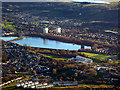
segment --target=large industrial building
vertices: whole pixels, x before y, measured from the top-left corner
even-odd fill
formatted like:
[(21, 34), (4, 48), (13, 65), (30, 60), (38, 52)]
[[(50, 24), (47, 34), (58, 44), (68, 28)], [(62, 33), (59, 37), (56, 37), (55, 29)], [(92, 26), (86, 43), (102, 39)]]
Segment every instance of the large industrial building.
[[(43, 33), (48, 33), (49, 29), (48, 27), (44, 27), (43, 29)], [(61, 27), (56, 27), (56, 32), (57, 34), (61, 33)]]
[(57, 27), (56, 29), (56, 33), (61, 33), (61, 27)]
[(43, 29), (43, 33), (48, 33), (48, 27), (44, 27)]
[(68, 61), (72, 61), (81, 62), (86, 64), (91, 63), (93, 63), (93, 60), (80, 56), (76, 56), (76, 58), (73, 57), (73, 58), (68, 59)]

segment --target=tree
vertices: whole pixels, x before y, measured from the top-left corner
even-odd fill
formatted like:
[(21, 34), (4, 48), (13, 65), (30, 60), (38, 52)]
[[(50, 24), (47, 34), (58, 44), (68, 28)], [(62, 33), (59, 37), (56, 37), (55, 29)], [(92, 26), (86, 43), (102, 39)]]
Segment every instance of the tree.
[(97, 49), (98, 45), (96, 44), (95, 43), (92, 47), (92, 51), (93, 50)]
[(75, 73), (75, 77), (78, 77), (78, 73), (76, 71)]
[(120, 44), (118, 44), (118, 57), (120, 60)]
[(35, 70), (33, 71), (34, 75), (36, 75), (36, 71)]
[(93, 70), (94, 69), (90, 69), (88, 72), (90, 73), (90, 76), (96, 76), (97, 75), (97, 71)]
[(55, 69), (53, 69), (53, 74), (56, 74), (57, 72), (57, 70)]
[(2, 61), (5, 62), (7, 61), (7, 56), (6, 52), (3, 52), (2, 55)]

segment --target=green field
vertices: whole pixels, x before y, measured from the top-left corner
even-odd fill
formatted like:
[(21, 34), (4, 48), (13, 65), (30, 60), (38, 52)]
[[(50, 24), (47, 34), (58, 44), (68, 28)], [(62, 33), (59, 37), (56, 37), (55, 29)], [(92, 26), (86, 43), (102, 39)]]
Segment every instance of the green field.
[(46, 57), (51, 58), (57, 60), (68, 60), (68, 58), (60, 56), (57, 56), (49, 54), (42, 54)]
[(2, 27), (6, 28), (7, 27), (3, 24), (5, 23), (2, 23)]
[(5, 22), (5, 25), (3, 22), (2, 25), (4, 28), (7, 28), (13, 31), (15, 30), (15, 27), (12, 25), (15, 23), (11, 22)]
[(13, 90), (14, 88), (14, 86), (17, 86), (15, 85), (19, 83), (17, 82), (13, 82), (15, 83), (12, 83), (2, 88), (2, 90)]
[(87, 55), (87, 56), (92, 58), (95, 59), (102, 61), (105, 61), (112, 56), (109, 55), (99, 54), (92, 53), (82, 52), (80, 53), (83, 54)]
[(120, 64), (120, 59), (116, 61), (115, 64)]

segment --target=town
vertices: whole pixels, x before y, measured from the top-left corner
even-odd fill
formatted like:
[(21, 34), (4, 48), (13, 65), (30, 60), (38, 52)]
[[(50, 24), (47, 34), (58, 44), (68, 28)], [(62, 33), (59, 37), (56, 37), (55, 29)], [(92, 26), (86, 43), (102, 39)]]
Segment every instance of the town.
[[(110, 84), (115, 83), (119, 81), (119, 70), (120, 68), (116, 66), (108, 64), (104, 65), (95, 64), (95, 65), (90, 64), (90, 65), (85, 63), (77, 62), (75, 63), (75, 61), (69, 61), (69, 62), (65, 60), (66, 61), (60, 61), (62, 60), (57, 61), (53, 59), (46, 57), (45, 57), (40, 54), (36, 54), (36, 50), (35, 48), (31, 48), (32, 51), (34, 51), (34, 53), (30, 52), (30, 47), (20, 46), (16, 44), (9, 42), (3, 42), (3, 48), (5, 53), (8, 55), (10, 55), (6, 59), (10, 61), (3, 61), (3, 65), (2, 63), (3, 69), (3, 74), (6, 76), (13, 78), (18, 77), (20, 77), (25, 78), (19, 81), (20, 80), (16, 80), (21, 84), (17, 84), (17, 88), (18, 87), (22, 86), (24, 88), (28, 87), (37, 88), (37, 87), (41, 88), (45, 85), (37, 86), (35, 86), (39, 84), (34, 84), (34, 82), (37, 83), (35, 82), (42, 84), (46, 83), (50, 83), (51, 84), (46, 84), (46, 87), (53, 87), (53, 81), (54, 75), (56, 75), (59, 71), (64, 70), (70, 69), (69, 70), (69, 72), (71, 72), (75, 74), (76, 75), (72, 77), (74, 78), (69, 79), (71, 78), (69, 76), (66, 77), (69, 77), (67, 80), (74, 80), (72, 79), (79, 77), (77, 76), (86, 77), (86, 75), (91, 75), (88, 77), (96, 76), (97, 75), (101, 74), (106, 73), (106, 76), (100, 78), (97, 80), (103, 79), (105, 82)], [(10, 78), (4, 78), (3, 76), (3, 82), (6, 82), (6, 80), (10, 80)], [(30, 83), (32, 79), (33, 85), (34, 86), (29, 86), (29, 81)], [(66, 80), (65, 78), (58, 77), (59, 80), (60, 78), (60, 81), (65, 79)], [(90, 81), (82, 81), (87, 83), (91, 82), (91, 80), (92, 79), (88, 78), (90, 79)], [(100, 80), (99, 82), (95, 82), (97, 83), (101, 83)], [(80, 81), (83, 78), (79, 78)], [(22, 84), (23, 82), (28, 84)], [(2, 84), (3, 88), (5, 84)], [(60, 66), (56, 68), (55, 68), (56, 66)], [(108, 81), (109, 79), (109, 82), (106, 82), (106, 80)], [(71, 83), (69, 82), (66, 83), (69, 84)], [(82, 82), (78, 82), (81, 84), (82, 84)], [(69, 65), (73, 65), (73, 66), (72, 67)], [(5, 58), (6, 58), (4, 55), (3, 55), (4, 57)], [(77, 58), (79, 58), (78, 55)], [(74, 66), (74, 63), (76, 65)], [(89, 68), (88, 69), (88, 70), (85, 69)], [(53, 76), (52, 74), (53, 72)], [(63, 74), (65, 74), (64, 72)], [(26, 76), (27, 74), (27, 78)], [(64, 75), (63, 77), (65, 77)], [(55, 79), (57, 80), (57, 78)], [(76, 85), (78, 85), (77, 83)], [(67, 86), (69, 85), (65, 85)], [(80, 67), (82, 68), (79, 68)]]
[[(2, 43), (2, 63), (0, 63), (2, 66), (2, 70), (0, 70), (0, 73), (2, 73), (2, 78), (1, 76), (2, 82), (0, 85), (3, 90), (9, 89), (14, 90), (21, 89), (19, 90), (30, 89), (39, 89), (46, 88), (50, 89), (67, 88), (77, 88), (84, 89), (86, 88), (91, 89), (95, 88), (100, 89), (104, 88), (109, 89), (120, 89), (119, 84), (120, 78), (120, 61), (119, 44), (118, 37), (119, 33), (117, 30), (118, 26), (117, 25), (117, 21), (116, 16), (110, 13), (111, 12), (116, 13), (118, 9), (116, 3), (113, 3), (109, 5), (103, 4), (93, 4), (71, 3), (49, 3), (51, 2), (45, 3), (40, 2), (38, 3), (22, 3), (3, 3), (2, 20), (2, 40), (0, 39)], [(104, 17), (98, 15), (104, 11), (111, 14), (102, 13), (106, 15), (111, 19), (102, 18)], [(48, 46), (48, 42), (51, 45), (56, 44), (56, 48)], [(96, 15), (96, 12), (98, 16), (90, 16), (92, 15)], [(31, 43), (27, 43), (30, 39)], [(64, 45), (68, 48), (66, 50)], [(9, 39), (3, 39), (7, 37)], [(41, 47), (43, 43), (44, 47)], [(101, 17), (98, 19), (97, 17)]]

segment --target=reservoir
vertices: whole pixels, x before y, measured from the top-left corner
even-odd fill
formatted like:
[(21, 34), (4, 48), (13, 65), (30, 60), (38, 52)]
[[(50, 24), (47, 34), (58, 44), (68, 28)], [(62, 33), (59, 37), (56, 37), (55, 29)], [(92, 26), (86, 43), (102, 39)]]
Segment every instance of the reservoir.
[[(46, 48), (54, 49), (58, 49), (73, 50), (77, 50), (81, 48), (81, 45), (79, 45), (71, 43), (66, 43), (58, 41), (53, 40), (45, 39), (38, 37), (23, 37), (25, 38), (18, 40), (12, 42), (15, 43), (16, 43), (20, 45), (25, 45), (33, 47)], [(0, 39), (2, 39), (6, 41), (9, 40), (15, 39), (17, 37), (0, 37)], [(90, 46), (86, 46), (83, 48), (87, 49), (91, 49), (91, 47)]]

